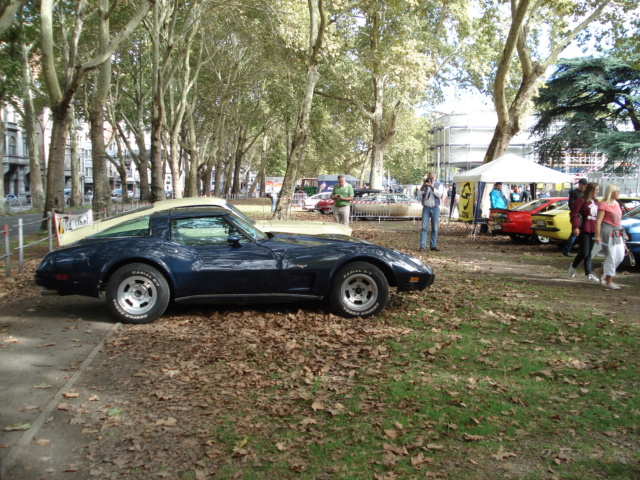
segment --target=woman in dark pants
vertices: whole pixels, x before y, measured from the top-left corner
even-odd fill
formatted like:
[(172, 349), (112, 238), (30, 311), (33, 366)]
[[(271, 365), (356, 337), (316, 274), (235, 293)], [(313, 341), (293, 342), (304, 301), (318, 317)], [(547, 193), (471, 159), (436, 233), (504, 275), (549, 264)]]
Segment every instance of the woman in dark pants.
[(591, 273), (592, 262), (591, 253), (594, 242), (594, 238), (598, 208), (598, 203), (596, 199), (599, 189), (598, 183), (591, 182), (587, 184), (582, 196), (577, 199), (574, 203), (571, 210), (571, 221), (574, 235), (578, 236), (579, 248), (579, 253), (574, 259), (569, 268), (569, 278), (575, 277), (577, 267), (584, 259), (584, 267), (586, 279), (589, 282), (599, 283), (599, 278)]

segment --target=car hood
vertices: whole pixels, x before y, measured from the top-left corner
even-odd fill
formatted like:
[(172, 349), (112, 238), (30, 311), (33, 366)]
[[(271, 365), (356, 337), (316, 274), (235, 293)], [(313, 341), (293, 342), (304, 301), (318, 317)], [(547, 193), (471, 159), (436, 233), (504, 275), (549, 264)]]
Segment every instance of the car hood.
[(300, 221), (278, 220), (259, 220), (254, 223), (261, 231), (272, 233), (282, 233), (306, 235), (343, 235), (348, 236), (352, 234), (352, 229), (344, 225), (336, 223), (330, 222)]
[(640, 219), (634, 218), (625, 218), (623, 217), (621, 221), (621, 225), (624, 227), (629, 228), (631, 227), (640, 225)]

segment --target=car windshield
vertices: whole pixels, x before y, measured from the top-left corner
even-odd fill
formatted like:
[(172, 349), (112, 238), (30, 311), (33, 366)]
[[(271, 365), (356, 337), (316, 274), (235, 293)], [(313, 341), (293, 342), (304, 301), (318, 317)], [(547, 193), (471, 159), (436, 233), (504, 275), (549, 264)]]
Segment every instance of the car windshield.
[(234, 206), (227, 202), (226, 201), (225, 206), (225, 207), (233, 212), (234, 216), (238, 217), (243, 220), (243, 222), (251, 225), (255, 225), (255, 221), (251, 219), (248, 217)]
[(261, 230), (257, 228), (252, 220), (246, 217), (239, 211), (239, 215), (234, 214), (230, 216), (232, 222), (250, 238), (255, 241), (263, 240), (270, 238), (267, 234)]
[(629, 218), (640, 219), (640, 206), (637, 207), (624, 215), (624, 218)]
[(525, 203), (514, 208), (512, 209), (515, 211), (532, 211), (544, 204), (548, 202), (548, 199), (542, 198), (543, 199), (538, 199)]
[(640, 205), (640, 200), (639, 200), (635, 198), (618, 198), (618, 201), (622, 206), (624, 212), (629, 212)]

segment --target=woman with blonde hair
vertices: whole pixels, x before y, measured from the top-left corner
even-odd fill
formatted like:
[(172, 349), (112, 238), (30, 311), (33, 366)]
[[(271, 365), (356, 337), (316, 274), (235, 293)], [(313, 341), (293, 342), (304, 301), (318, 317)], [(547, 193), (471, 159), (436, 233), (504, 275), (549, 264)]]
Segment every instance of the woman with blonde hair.
[(621, 225), (622, 209), (617, 200), (619, 196), (619, 186), (610, 184), (606, 187), (603, 201), (599, 203), (595, 229), (595, 234), (594, 241), (596, 242), (595, 249), (599, 246), (606, 249), (606, 256), (603, 266), (596, 271), (603, 285), (607, 288), (614, 290), (621, 289), (612, 280), (616, 273), (617, 268), (624, 258), (625, 249), (623, 237), (624, 233), (624, 229)]
[(598, 202), (596, 199), (599, 189), (599, 185), (594, 182), (589, 182), (585, 188), (581, 196), (576, 199), (571, 208), (571, 221), (573, 229), (572, 233), (578, 237), (579, 251), (569, 268), (569, 278), (575, 277), (577, 267), (584, 259), (584, 269), (587, 282), (599, 283), (600, 279), (591, 273), (592, 262), (592, 258), (591, 254), (594, 243), (594, 236), (596, 229), (596, 223), (598, 212)]

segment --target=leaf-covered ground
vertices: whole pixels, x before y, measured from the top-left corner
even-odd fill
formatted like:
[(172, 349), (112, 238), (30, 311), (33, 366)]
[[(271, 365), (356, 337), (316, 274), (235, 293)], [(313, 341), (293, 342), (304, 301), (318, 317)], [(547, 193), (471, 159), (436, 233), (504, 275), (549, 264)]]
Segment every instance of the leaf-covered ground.
[[(505, 238), (486, 236), (471, 237), (464, 226), (443, 224), (439, 244), (441, 252), (420, 254), (436, 271), (436, 284), (424, 292), (391, 296), (385, 312), (373, 319), (344, 319), (328, 313), (324, 304), (172, 307), (162, 319), (148, 326), (121, 326), (51, 420), (51, 424), (67, 431), (78, 447), (67, 469), (76, 478), (125, 479), (301, 478), (441, 479), (640, 479), (638, 368), (639, 271), (623, 268), (618, 279), (624, 290), (616, 293), (566, 277), (567, 261), (555, 246), (515, 245)], [(419, 224), (411, 222), (356, 222), (355, 236), (417, 255)]]

